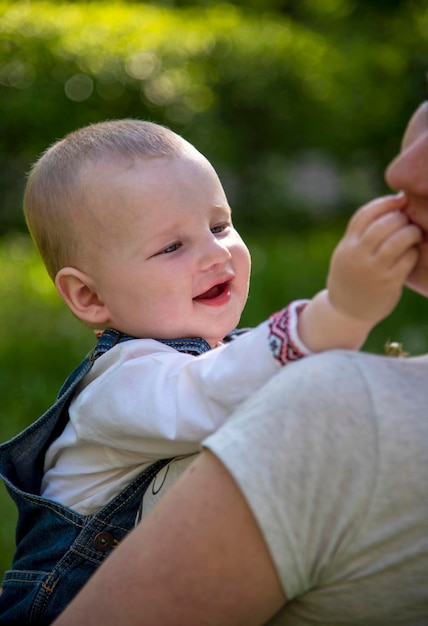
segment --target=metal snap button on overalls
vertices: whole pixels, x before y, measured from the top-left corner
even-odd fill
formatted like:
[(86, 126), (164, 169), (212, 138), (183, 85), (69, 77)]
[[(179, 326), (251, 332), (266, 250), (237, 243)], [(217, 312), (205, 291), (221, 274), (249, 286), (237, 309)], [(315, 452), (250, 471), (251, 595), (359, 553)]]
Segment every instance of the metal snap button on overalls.
[(95, 536), (94, 541), (94, 545), (97, 550), (102, 551), (106, 551), (114, 547), (118, 543), (111, 533), (107, 531), (102, 531)]

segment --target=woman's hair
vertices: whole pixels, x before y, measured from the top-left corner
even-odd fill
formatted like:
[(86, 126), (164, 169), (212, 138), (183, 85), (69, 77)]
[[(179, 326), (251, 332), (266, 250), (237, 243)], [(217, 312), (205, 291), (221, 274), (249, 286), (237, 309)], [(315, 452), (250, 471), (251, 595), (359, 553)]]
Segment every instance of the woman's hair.
[(72, 132), (51, 146), (43, 153), (30, 170), (24, 196), (24, 213), (30, 233), (40, 253), (49, 274), (53, 280), (61, 268), (72, 264), (77, 254), (79, 236), (76, 228), (79, 212), (85, 203), (84, 186), (83, 182), (85, 169), (89, 164), (102, 160), (110, 162), (178, 155), (187, 143), (184, 139), (169, 129), (155, 123), (131, 119), (125, 119), (96, 123)]

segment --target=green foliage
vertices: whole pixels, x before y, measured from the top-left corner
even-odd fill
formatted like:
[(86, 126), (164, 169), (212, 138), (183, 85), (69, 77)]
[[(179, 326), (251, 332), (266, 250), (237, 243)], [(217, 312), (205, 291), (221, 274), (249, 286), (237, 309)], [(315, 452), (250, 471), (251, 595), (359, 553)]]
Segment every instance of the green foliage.
[(303, 230), (341, 212), (346, 214), (373, 195), (383, 192), (382, 169), (397, 149), (404, 120), (417, 101), (423, 97), (428, 45), (428, 9), (419, 2), (397, 3), (388, 15), (365, 4), (363, 10), (350, 0), (268, 3), (266, 10), (231, 4), (200, 3), (204, 5), (166, 8), (137, 2), (35, 2), (0, 2), (0, 95), (2, 107), (0, 122), (0, 182), (4, 199), (0, 215), (0, 233), (15, 227), (24, 228), (19, 208), (24, 171), (46, 145), (74, 128), (101, 119), (131, 116), (153, 119), (171, 126), (191, 141), (213, 161), (219, 171), (241, 222), (250, 228), (284, 227)]

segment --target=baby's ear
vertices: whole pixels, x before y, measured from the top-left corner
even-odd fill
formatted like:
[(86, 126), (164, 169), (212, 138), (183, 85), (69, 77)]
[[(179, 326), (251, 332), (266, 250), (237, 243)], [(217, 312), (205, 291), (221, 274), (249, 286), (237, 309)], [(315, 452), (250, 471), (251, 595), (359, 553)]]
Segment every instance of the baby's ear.
[(75, 316), (89, 326), (99, 328), (107, 324), (109, 317), (109, 311), (98, 295), (94, 284), (91, 278), (85, 273), (73, 267), (65, 267), (58, 272), (55, 278), (55, 285), (60, 295)]

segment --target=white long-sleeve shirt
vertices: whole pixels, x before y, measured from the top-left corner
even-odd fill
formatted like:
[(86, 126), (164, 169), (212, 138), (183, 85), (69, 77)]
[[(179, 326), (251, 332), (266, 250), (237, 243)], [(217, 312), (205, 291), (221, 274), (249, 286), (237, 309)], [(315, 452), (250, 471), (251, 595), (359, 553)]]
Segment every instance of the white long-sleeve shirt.
[(296, 301), (258, 326), (232, 341), (198, 356), (184, 353), (153, 339), (134, 339), (116, 345), (97, 360), (78, 388), (69, 408), (69, 421), (61, 435), (50, 445), (45, 458), (45, 474), (42, 484), (42, 495), (66, 505), (86, 515), (96, 512), (147, 467), (158, 459), (194, 454), (199, 451), (201, 441), (220, 427), (239, 405), (277, 373), (283, 364), (309, 354), (297, 335), (297, 311), (305, 302)]

